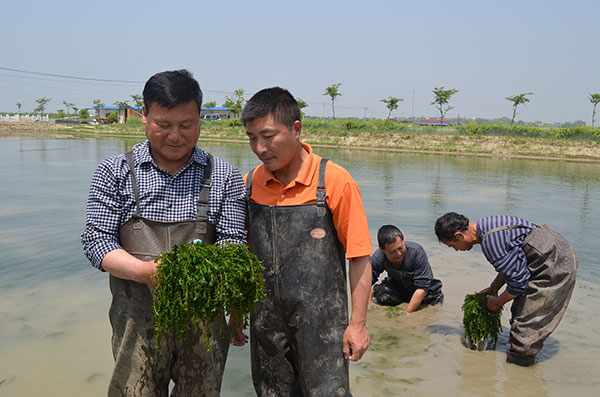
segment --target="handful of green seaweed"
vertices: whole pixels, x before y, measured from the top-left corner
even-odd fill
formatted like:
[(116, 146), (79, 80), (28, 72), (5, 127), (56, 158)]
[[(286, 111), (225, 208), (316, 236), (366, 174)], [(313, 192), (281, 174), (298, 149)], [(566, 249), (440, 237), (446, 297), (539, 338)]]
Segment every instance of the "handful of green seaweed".
[(502, 308), (495, 313), (487, 309), (486, 298), (486, 294), (466, 294), (462, 307), (463, 315), (463, 324), (465, 331), (465, 335), (467, 346), (475, 350), (484, 350), (490, 345), (495, 347), (500, 333), (502, 329), (501, 324), (501, 318)]
[(187, 243), (173, 246), (171, 251), (160, 255), (157, 259), (161, 262), (157, 269), (157, 283), (154, 293), (153, 305), (155, 317), (156, 345), (160, 348), (160, 337), (175, 330), (177, 340), (183, 340), (189, 330), (198, 330), (201, 322), (205, 329), (203, 343), (207, 348), (211, 334), (210, 324), (223, 313), (230, 315), (233, 311), (237, 316), (238, 326), (247, 326), (255, 303), (263, 299), (265, 294), (263, 273), (264, 268), (258, 258), (248, 250), (247, 245), (231, 244), (220, 247), (209, 244)]

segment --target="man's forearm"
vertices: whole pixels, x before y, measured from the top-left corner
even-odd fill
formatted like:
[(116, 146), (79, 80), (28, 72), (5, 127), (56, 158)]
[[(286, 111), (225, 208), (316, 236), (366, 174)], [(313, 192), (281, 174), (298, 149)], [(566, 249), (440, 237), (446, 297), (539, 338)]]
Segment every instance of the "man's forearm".
[(424, 289), (417, 289), (413, 294), (409, 303), (406, 309), (405, 310), (406, 313), (410, 313), (416, 310), (421, 304), (427, 293)]
[(364, 256), (360, 257), (349, 259), (349, 275), (351, 291), (352, 310), (350, 323), (359, 324), (363, 326), (366, 325), (367, 311), (371, 287), (371, 280), (372, 276), (370, 258), (369, 256)]
[(109, 252), (105, 255), (102, 261), (102, 268), (106, 271), (114, 276), (124, 279), (130, 280), (149, 285), (153, 287), (156, 283), (156, 280), (152, 277), (156, 272), (157, 264), (152, 261), (142, 261), (136, 258), (123, 249), (117, 249)]
[(490, 285), (490, 287), (493, 291), (497, 293), (504, 284), (505, 282), (505, 278), (503, 274), (502, 273), (498, 273), (496, 277), (492, 282)]

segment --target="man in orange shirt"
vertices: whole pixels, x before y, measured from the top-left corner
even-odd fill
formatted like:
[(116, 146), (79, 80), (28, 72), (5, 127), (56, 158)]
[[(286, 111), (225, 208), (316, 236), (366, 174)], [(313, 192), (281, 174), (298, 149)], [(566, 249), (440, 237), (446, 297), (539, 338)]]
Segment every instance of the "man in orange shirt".
[[(248, 208), (248, 236), (251, 249), (262, 260), (265, 267), (266, 298), (258, 304), (251, 322), (251, 355), (253, 383), (258, 396), (349, 396), (348, 360), (359, 361), (371, 342), (366, 327), (366, 320), (371, 281), (371, 246), (366, 216), (358, 186), (346, 169), (313, 153), (309, 145), (300, 141), (301, 124), (298, 103), (288, 91), (278, 87), (260, 90), (246, 104), (242, 117), (252, 150), (263, 163), (246, 176)], [(352, 313), (348, 323), (345, 255), (349, 260), (349, 276), (351, 289)], [(238, 329), (232, 340), (232, 344), (244, 344), (245, 336)]]

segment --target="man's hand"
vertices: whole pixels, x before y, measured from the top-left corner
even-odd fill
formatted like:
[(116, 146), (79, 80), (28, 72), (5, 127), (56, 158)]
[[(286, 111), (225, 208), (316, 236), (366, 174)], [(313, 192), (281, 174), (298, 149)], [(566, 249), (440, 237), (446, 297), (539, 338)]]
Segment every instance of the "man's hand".
[(477, 294), (482, 295), (480, 294), (493, 295), (497, 293), (497, 291), (494, 291), (491, 287), (487, 287), (477, 292)]
[(364, 256), (349, 259), (349, 277), (351, 290), (352, 312), (349, 325), (346, 330), (343, 337), (343, 351), (345, 358), (355, 361), (360, 360), (370, 344), (370, 338), (366, 329), (367, 312), (371, 291), (371, 269), (370, 256)]
[(496, 312), (505, 304), (510, 301), (517, 297), (511, 294), (505, 289), (503, 293), (498, 296), (487, 295), (486, 300), (486, 304), (487, 308), (491, 311)]
[(496, 312), (502, 307), (497, 296), (489, 295), (487, 295), (486, 300), (486, 304), (487, 308), (491, 311)]
[(371, 342), (371, 340), (365, 326), (356, 326), (350, 323), (345, 332), (343, 338), (343, 349), (344, 357), (352, 361), (356, 361), (360, 360), (368, 348)]
[(157, 268), (160, 263), (160, 261), (154, 262), (156, 261), (146, 261), (147, 265), (151, 270), (151, 274), (148, 279), (146, 283), (151, 291), (154, 291), (158, 281), (157, 270)]

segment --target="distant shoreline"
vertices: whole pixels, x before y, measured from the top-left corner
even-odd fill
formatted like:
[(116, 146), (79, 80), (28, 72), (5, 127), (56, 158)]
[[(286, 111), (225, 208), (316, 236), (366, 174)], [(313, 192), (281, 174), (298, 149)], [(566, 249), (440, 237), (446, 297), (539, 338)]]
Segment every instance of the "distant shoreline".
[[(323, 131), (305, 126), (302, 131), (302, 140), (316, 147), (393, 152), (399, 152), (450, 155), (551, 160), (585, 162), (600, 162), (600, 144), (593, 140), (539, 138), (535, 137), (486, 135), (477, 136), (461, 134), (451, 129), (438, 129), (434, 130), (397, 132), (333, 131)], [(67, 139), (72, 138), (106, 138), (123, 139), (144, 137), (144, 129), (142, 124), (124, 125), (115, 124), (105, 125), (74, 125), (27, 122), (0, 122), (0, 137), (43, 138)], [(201, 130), (200, 141), (247, 143), (244, 127), (235, 123), (205, 122)]]

